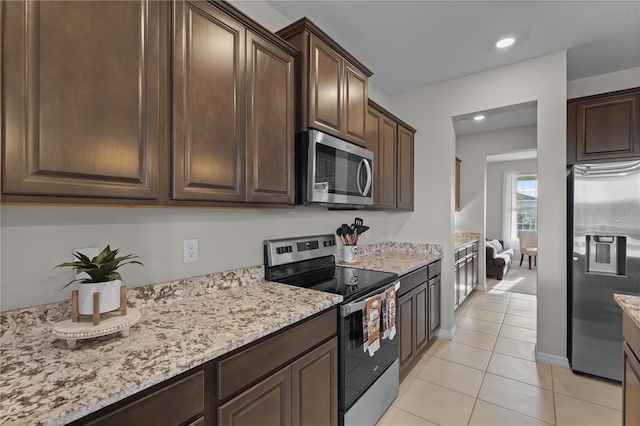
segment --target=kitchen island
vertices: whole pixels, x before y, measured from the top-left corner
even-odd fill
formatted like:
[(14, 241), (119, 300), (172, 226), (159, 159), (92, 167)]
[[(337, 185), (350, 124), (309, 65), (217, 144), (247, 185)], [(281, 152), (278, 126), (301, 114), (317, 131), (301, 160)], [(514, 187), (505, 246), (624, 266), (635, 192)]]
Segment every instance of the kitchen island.
[(259, 266), (131, 289), (128, 293), (128, 304), (140, 310), (142, 317), (139, 323), (132, 327), (128, 339), (114, 335), (81, 341), (75, 350), (68, 349), (65, 341), (56, 339), (51, 332), (52, 324), (70, 316), (70, 302), (64, 302), (5, 312), (1, 316), (1, 348), (2, 370), (0, 374), (1, 403), (0, 423), (4, 425), (49, 424), (66, 424), (237, 349), (328, 309), (341, 301), (342, 296), (264, 281), (264, 267)]

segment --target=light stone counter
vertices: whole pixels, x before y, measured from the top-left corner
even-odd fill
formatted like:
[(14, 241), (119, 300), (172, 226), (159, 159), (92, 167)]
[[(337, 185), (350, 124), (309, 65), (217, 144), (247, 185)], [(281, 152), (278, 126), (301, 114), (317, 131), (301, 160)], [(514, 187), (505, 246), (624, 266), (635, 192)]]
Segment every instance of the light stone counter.
[(636, 296), (619, 294), (614, 294), (614, 298), (618, 304), (628, 315), (632, 320), (639, 329), (640, 327), (640, 296)]
[[(395, 273), (401, 276), (427, 265), (430, 263), (442, 258), (443, 254), (442, 246), (438, 244), (408, 243), (404, 242), (386, 242), (370, 245), (358, 246), (357, 262), (354, 264), (347, 264), (339, 262), (340, 265), (363, 269), (367, 269)], [(341, 259), (341, 250), (335, 258)]]
[(470, 232), (455, 232), (455, 247), (456, 249), (460, 247), (473, 242), (478, 241), (480, 237), (480, 233)]
[(183, 280), (131, 289), (128, 293), (128, 304), (139, 309), (142, 315), (140, 322), (132, 327), (128, 339), (114, 335), (80, 341), (77, 349), (69, 350), (64, 340), (57, 340), (51, 332), (51, 324), (70, 317), (70, 302), (65, 302), (1, 313), (0, 344), (0, 425), (65, 424), (138, 392), (339, 303), (342, 296), (264, 281), (264, 268), (259, 266)]

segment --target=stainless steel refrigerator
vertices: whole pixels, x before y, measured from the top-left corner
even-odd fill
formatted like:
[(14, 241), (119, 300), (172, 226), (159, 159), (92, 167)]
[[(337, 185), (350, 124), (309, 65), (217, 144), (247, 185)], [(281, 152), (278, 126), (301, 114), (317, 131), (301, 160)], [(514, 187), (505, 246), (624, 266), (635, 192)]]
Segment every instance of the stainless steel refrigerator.
[(574, 165), (568, 173), (569, 219), (569, 263), (568, 267), (569, 283), (569, 352), (571, 367), (575, 372), (585, 373), (617, 381), (622, 381), (622, 311), (613, 299), (614, 293), (640, 295), (640, 161)]

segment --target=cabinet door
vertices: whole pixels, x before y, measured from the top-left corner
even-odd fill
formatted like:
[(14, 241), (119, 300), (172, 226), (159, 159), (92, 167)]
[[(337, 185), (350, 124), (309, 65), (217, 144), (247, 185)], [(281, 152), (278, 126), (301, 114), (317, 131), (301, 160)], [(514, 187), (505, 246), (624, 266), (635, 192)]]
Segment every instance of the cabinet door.
[(430, 281), (429, 286), (429, 331), (430, 337), (434, 332), (439, 326), (440, 322), (440, 277), (434, 281)]
[(362, 145), (366, 145), (366, 137), (368, 94), (368, 81), (367, 76), (347, 62), (345, 60), (344, 65), (344, 138), (352, 142)]
[(253, 33), (247, 32), (247, 169), (247, 201), (290, 204), (294, 202), (294, 58)]
[(397, 317), (399, 322), (398, 326), (399, 330), (399, 362), (401, 368), (409, 363), (413, 359), (414, 355), (415, 342), (414, 339), (415, 335), (414, 320), (414, 305), (413, 292), (409, 292), (398, 299), (398, 313)]
[(576, 122), (572, 125), (576, 126), (576, 162), (587, 162), (592, 160), (621, 159), (632, 157), (640, 157), (640, 93), (631, 93), (622, 95), (606, 97), (576, 103)]
[(398, 125), (398, 173), (397, 204), (398, 209), (413, 211), (414, 189), (414, 133), (400, 125)]
[(455, 170), (455, 211), (458, 212), (461, 210), (460, 193), (460, 181), (461, 163), (461, 159), (460, 159), (456, 157)]
[(245, 28), (216, 8), (203, 1), (178, 1), (174, 3), (174, 31), (173, 38), (174, 72), (173, 147), (173, 198), (181, 200), (245, 201)]
[(381, 177), (380, 185), (380, 207), (387, 209), (396, 209), (397, 202), (396, 197), (396, 179), (397, 127), (396, 122), (384, 116), (382, 120), (381, 138), (379, 148), (379, 168)]
[(10, 1), (2, 4), (6, 15), (3, 20), (4, 99), (2, 113), (4, 162), (3, 193), (18, 194), (143, 199), (156, 199), (159, 194), (159, 21), (159, 3), (154, 1), (110, 2), (64, 2)]
[(380, 113), (374, 109), (369, 108), (367, 118), (366, 134), (367, 133), (365, 148), (373, 152), (374, 156), (373, 173), (374, 177), (373, 188), (373, 202), (372, 209), (376, 209), (380, 208), (380, 187), (382, 180), (380, 171), (381, 171), (380, 165), (381, 163), (379, 152), (379, 143), (381, 131), (380, 129), (382, 121), (382, 117)]
[(462, 302), (464, 298), (461, 282), (461, 263), (456, 263), (454, 273), (454, 282), (455, 292), (454, 299), (455, 307), (459, 307)]
[(82, 419), (73, 423), (94, 426), (129, 425), (175, 426), (185, 422), (204, 411), (205, 407), (205, 380), (203, 371), (199, 371), (169, 385), (162, 384), (156, 385), (154, 391), (141, 398), (129, 397), (134, 400), (114, 410), (108, 407), (102, 411), (111, 411), (106, 414), (97, 416), (90, 420)]
[(478, 273), (479, 269), (478, 260), (478, 253), (477, 251), (473, 253), (472, 262), (472, 288), (476, 289), (479, 280)]
[(343, 64), (343, 58), (333, 49), (312, 34), (310, 38), (310, 68), (309, 91), (309, 126), (336, 136), (341, 137), (342, 119), (342, 96), (343, 86), (342, 82)]
[(627, 426), (640, 425), (640, 364), (632, 351), (625, 341), (623, 345), (623, 425)]
[(467, 257), (463, 262), (463, 267), (464, 267), (461, 278), (464, 289), (464, 295), (467, 296), (471, 293), (472, 279), (472, 267), (471, 263), (472, 261), (470, 257)]
[(291, 367), (286, 367), (231, 400), (218, 408), (218, 426), (250, 426), (259, 425), (280, 426), (291, 425)]
[(337, 339), (334, 338), (296, 361), (292, 365), (292, 425), (297, 426), (315, 425), (322, 426), (336, 426), (338, 421), (338, 356)]
[(419, 286), (414, 290), (415, 310), (415, 351), (416, 355), (428, 342), (429, 338), (429, 327), (428, 323), (429, 319), (429, 299), (428, 301), (429, 293), (427, 282)]

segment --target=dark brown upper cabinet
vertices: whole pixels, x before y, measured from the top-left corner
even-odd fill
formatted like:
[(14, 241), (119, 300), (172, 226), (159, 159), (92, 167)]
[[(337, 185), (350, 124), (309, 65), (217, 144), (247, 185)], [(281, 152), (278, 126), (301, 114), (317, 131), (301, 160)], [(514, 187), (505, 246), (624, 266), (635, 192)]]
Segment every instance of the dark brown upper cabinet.
[(294, 204), (294, 59), (297, 52), (290, 46), (274, 37), (268, 40), (250, 30), (250, 26), (227, 13), (230, 9), (226, 3), (219, 3), (215, 6), (203, 1), (176, 1), (174, 5), (174, 71), (173, 148), (173, 197), (177, 200), (272, 203), (277, 204)]
[(640, 87), (622, 91), (569, 100), (567, 104), (567, 164), (584, 163), (595, 161), (627, 160), (640, 158)]
[(174, 198), (181, 200), (245, 201), (245, 101), (245, 26), (206, 2), (177, 1), (173, 3), (174, 11), (174, 59), (173, 156)]
[(413, 211), (414, 199), (414, 136), (415, 130), (407, 128), (402, 125), (398, 125), (398, 170), (397, 174), (398, 178), (397, 187), (397, 209), (404, 210)]
[(413, 210), (414, 188), (414, 138), (415, 130), (373, 101), (369, 99), (368, 104), (367, 138), (365, 147), (374, 152), (374, 205), (369, 209), (380, 210)]
[(159, 45), (160, 3), (152, 1), (110, 2), (62, 2), (12, 1), (2, 3), (3, 12), (2, 47), (3, 98), (2, 102), (3, 194), (154, 200), (159, 196), (160, 119), (159, 114)]
[(247, 201), (256, 202), (294, 204), (294, 94), (295, 60), (293, 55), (275, 46), (256, 34), (247, 32), (247, 106), (248, 110), (247, 123)]
[(296, 131), (303, 131), (313, 128), (360, 145), (366, 145), (366, 135), (368, 88), (368, 79), (373, 73), (307, 18), (302, 18), (276, 33), (301, 51), (297, 68)]

